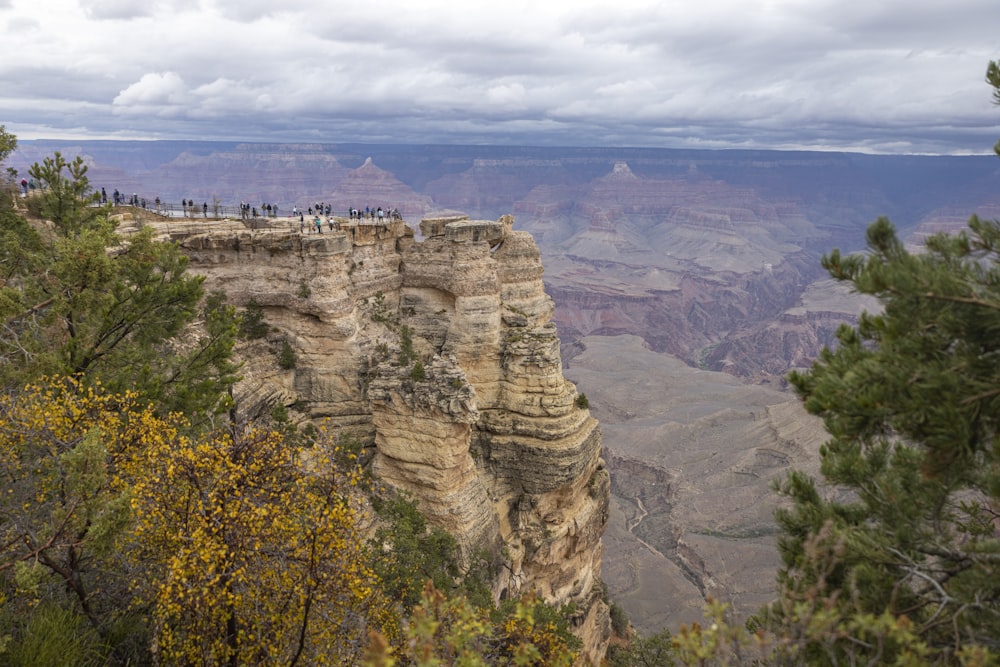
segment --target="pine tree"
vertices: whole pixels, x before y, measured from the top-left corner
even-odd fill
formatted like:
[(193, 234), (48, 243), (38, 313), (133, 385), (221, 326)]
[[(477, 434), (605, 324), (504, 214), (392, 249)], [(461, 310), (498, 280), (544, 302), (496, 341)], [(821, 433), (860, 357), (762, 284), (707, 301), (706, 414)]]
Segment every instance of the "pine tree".
[[(1000, 658), (1000, 336), (1000, 222), (972, 217), (962, 233), (931, 235), (920, 252), (909, 252), (888, 220), (881, 218), (867, 229), (867, 253), (844, 256), (836, 249), (822, 260), (832, 277), (880, 300), (882, 311), (862, 315), (856, 327), (841, 326), (836, 350), (826, 349), (808, 371), (789, 375), (808, 412), (822, 417), (830, 438), (821, 450), (824, 492), (806, 475), (794, 472), (779, 487), (794, 503), (777, 513), (783, 566), (779, 574), (780, 600), (763, 613), (763, 621), (807, 663), (826, 664), (859, 659), (912, 664), (991, 664)], [(1000, 64), (990, 62), (986, 76), (1000, 105)]]
[(2, 249), (0, 256), (0, 385), (14, 389), (44, 374), (77, 375), (115, 390), (135, 390), (165, 411), (180, 411), (191, 416), (223, 408), (227, 389), (235, 379), (236, 366), (230, 361), (237, 332), (237, 314), (218, 294), (205, 297), (202, 277), (187, 273), (188, 260), (175, 244), (156, 241), (148, 228), (126, 237), (119, 234), (109, 208), (96, 204), (86, 174), (87, 168), (80, 159), (68, 164), (59, 153), (30, 169), (41, 190), (28, 201), (52, 226), (30, 224), (6, 202), (0, 203)]
[(17, 143), (16, 136), (6, 130), (4, 125), (0, 124), (0, 163), (11, 153), (16, 149)]
[[(966, 646), (1000, 650), (1000, 540), (997, 532), (1000, 486), (1000, 287), (1000, 223), (971, 218), (967, 232), (929, 237), (924, 253), (908, 253), (888, 220), (881, 219), (868, 228), (868, 254), (845, 256), (834, 250), (822, 263), (835, 279), (849, 282), (856, 291), (878, 297), (885, 310), (862, 316), (857, 327), (841, 327), (836, 350), (826, 350), (809, 371), (789, 377), (810, 412), (822, 417), (831, 438), (821, 450), (823, 476), (830, 485), (848, 492), (846, 499), (824, 499), (809, 478), (793, 474), (781, 488), (794, 499), (794, 507), (777, 515), (784, 534), (780, 544), (784, 567), (780, 581), (786, 596), (821, 584), (845, 615), (888, 613), (908, 619), (939, 661), (947, 662)], [(806, 546), (820, 531), (829, 531), (829, 544), (836, 544), (837, 556), (831, 566), (803, 579), (817, 555)]]

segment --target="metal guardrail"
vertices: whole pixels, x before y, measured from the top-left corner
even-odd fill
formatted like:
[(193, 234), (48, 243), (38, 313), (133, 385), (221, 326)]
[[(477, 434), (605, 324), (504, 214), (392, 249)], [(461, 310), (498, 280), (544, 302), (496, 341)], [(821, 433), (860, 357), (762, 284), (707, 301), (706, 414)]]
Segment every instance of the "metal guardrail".
[[(137, 208), (169, 218), (184, 218), (194, 220), (229, 219), (240, 219), (246, 221), (296, 221), (303, 217), (307, 223), (317, 214), (311, 211), (299, 210), (279, 211), (276, 207), (267, 212), (255, 207), (244, 208), (240, 206), (233, 206), (203, 203), (190, 206), (175, 203), (151, 201), (138, 196), (136, 204), (130, 196), (125, 202), (113, 206), (117, 208), (128, 207)], [(397, 209), (388, 209), (380, 216), (376, 217), (374, 209), (367, 214), (357, 210), (357, 217), (339, 212), (333, 212), (329, 215), (319, 213), (322, 218), (334, 217), (355, 220), (362, 223), (379, 224), (402, 218)]]
[[(252, 206), (230, 205), (204, 202), (191, 205), (159, 201), (155, 197), (151, 199), (134, 194), (126, 196), (120, 194), (118, 202), (114, 202), (113, 197), (101, 198), (101, 191), (94, 191), (91, 206), (109, 205), (117, 209), (131, 208), (173, 219), (204, 220), (220, 220), (224, 219), (241, 220), (257, 228), (301, 222), (309, 225), (316, 214), (311, 209), (280, 211), (274, 204), (270, 210)], [(397, 209), (374, 209), (365, 211), (353, 209), (345, 212), (317, 213), (326, 222), (330, 217), (353, 220), (361, 223), (380, 224), (403, 219)], [(13, 184), (9, 190), (24, 199), (38, 191), (36, 188), (26, 188)], [(376, 216), (376, 210), (383, 214)]]
[[(188, 206), (168, 202), (150, 203), (142, 198), (137, 198), (138, 204), (132, 204), (130, 196), (125, 202), (112, 206), (116, 209), (136, 209), (170, 220), (195, 223), (200, 222), (210, 223), (222, 220), (239, 220), (246, 226), (252, 229), (297, 229), (304, 232), (311, 232), (314, 228), (316, 214), (298, 210), (283, 213), (274, 208), (266, 215), (260, 210), (253, 207), (229, 206), (218, 204), (206, 206), (207, 202), (200, 205)], [(373, 210), (366, 216), (362, 211), (354, 210), (355, 215), (339, 215), (333, 212), (328, 216), (320, 213), (322, 228), (339, 229), (340, 223), (349, 222), (365, 225), (384, 225), (396, 220), (403, 220), (397, 209), (390, 209), (378, 218)]]
[[(282, 213), (274, 209), (266, 215), (260, 210), (256, 211), (256, 216), (252, 215), (254, 210), (245, 211), (239, 206), (232, 206), (217, 204), (200, 204), (192, 206), (185, 206), (178, 203), (162, 202), (158, 204), (154, 201), (145, 200), (140, 197), (138, 205), (128, 201), (115, 205), (116, 208), (127, 207), (139, 208), (146, 211), (166, 217), (175, 218), (202, 219), (268, 219), (291, 218), (291, 212)], [(145, 206), (141, 205), (144, 200)]]

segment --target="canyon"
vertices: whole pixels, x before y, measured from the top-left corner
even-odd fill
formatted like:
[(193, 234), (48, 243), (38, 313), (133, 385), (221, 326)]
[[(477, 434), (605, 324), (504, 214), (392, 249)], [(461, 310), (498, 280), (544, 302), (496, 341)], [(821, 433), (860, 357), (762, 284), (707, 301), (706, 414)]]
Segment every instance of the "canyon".
[[(571, 629), (583, 642), (583, 656), (596, 664), (604, 654), (610, 637), (609, 611), (601, 581), (602, 537), (608, 518), (610, 479), (602, 454), (600, 429), (572, 384), (563, 377), (559, 342), (551, 318), (554, 307), (543, 287), (541, 256), (530, 234), (513, 229), (513, 218), (475, 222), (459, 216), (421, 220), (421, 241), (401, 219), (378, 224), (334, 218), (326, 231), (301, 232), (297, 221), (255, 230), (241, 222), (165, 221), (149, 215), (137, 223), (155, 229), (160, 239), (178, 242), (209, 291), (223, 291), (234, 306), (259, 308), (269, 333), (238, 348), (242, 378), (233, 390), (237, 413), (247, 417), (281, 408), (295, 424), (322, 423), (339, 435), (369, 445), (364, 454), (377, 481), (412, 498), (430, 523), (455, 537), (465, 567), (490, 567), (496, 601), (534, 590), (556, 606), (572, 605)], [(295, 364), (281, 363), (281, 349), (291, 349)], [(126, 234), (136, 226), (125, 219), (121, 228)]]
[[(588, 586), (599, 579), (644, 635), (696, 620), (707, 594), (728, 601), (739, 616), (752, 613), (773, 594), (777, 559), (772, 511), (781, 501), (769, 486), (793, 467), (816, 473), (823, 425), (807, 415), (782, 378), (790, 369), (807, 367), (839, 327), (878, 305), (851, 293), (824, 273), (819, 256), (831, 249), (862, 250), (866, 224), (887, 215), (913, 248), (930, 232), (959, 230), (971, 214), (1000, 216), (999, 164), (994, 156), (887, 156), (838, 153), (534, 147), (239, 144), (211, 142), (24, 141), (6, 164), (21, 170), (55, 151), (85, 157), (92, 185), (167, 201), (275, 202), (283, 212), (323, 202), (341, 216), (351, 207), (398, 208), (405, 222), (379, 232), (345, 224), (340, 235), (301, 235), (296, 220), (281, 216), (253, 230), (238, 222), (165, 220), (163, 235), (183, 240), (195, 266), (241, 304), (255, 297), (299, 353), (300, 367), (291, 377), (265, 355), (247, 366), (243, 388), (250, 404), (295, 403), (309, 416), (364, 430), (378, 443), (377, 471), (407, 490), (449, 489), (427, 500), (428, 510), (467, 544), (509, 541), (516, 575), (499, 588), (537, 582), (552, 594), (592, 600)], [(394, 359), (400, 336), (386, 326), (403, 315), (439, 393), (421, 393)], [(568, 477), (532, 478), (529, 474), (544, 457), (559, 457)], [(599, 605), (590, 601), (593, 616), (580, 618), (597, 648), (603, 632)], [(569, 576), (586, 562), (601, 571)], [(585, 393), (589, 411), (574, 405)], [(379, 342), (395, 351), (382, 359)]]

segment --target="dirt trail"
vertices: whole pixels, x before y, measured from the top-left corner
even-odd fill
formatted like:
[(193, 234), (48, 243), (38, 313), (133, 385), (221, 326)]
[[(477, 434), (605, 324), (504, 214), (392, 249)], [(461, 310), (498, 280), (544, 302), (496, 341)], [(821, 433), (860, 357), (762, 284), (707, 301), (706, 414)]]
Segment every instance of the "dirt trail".
[(669, 560), (667, 556), (645, 541), (635, 533), (635, 530), (646, 516), (648, 516), (648, 512), (644, 506), (641, 497), (637, 496), (634, 498), (639, 514), (639, 515), (632, 520), (628, 522), (627, 531), (644, 547), (657, 556)]

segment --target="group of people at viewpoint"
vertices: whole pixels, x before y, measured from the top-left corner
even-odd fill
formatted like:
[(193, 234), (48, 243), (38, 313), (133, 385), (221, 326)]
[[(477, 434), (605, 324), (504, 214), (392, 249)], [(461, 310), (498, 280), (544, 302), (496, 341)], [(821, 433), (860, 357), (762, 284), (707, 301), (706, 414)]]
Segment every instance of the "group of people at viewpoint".
[(381, 207), (374, 209), (366, 206), (363, 211), (357, 208), (351, 208), (349, 211), (349, 217), (353, 220), (363, 220), (368, 219), (375, 221), (381, 222), (386, 218), (393, 220), (401, 220), (402, 218), (397, 208), (390, 208), (384, 209)]
[[(115, 188), (112, 197), (112, 201), (115, 206), (124, 205), (128, 205), (136, 207), (147, 208), (147, 202), (146, 198), (140, 197), (135, 193), (129, 196)], [(106, 190), (102, 187), (100, 191), (100, 204), (108, 204), (108, 196)]]
[[(336, 229), (336, 224), (330, 216), (333, 212), (331, 204), (323, 202), (317, 202), (304, 211), (297, 206), (293, 207), (289, 218), (299, 218), (301, 231), (305, 231), (305, 215), (310, 216), (318, 234), (322, 232), (322, 223), (321, 216), (325, 216), (331, 232)], [(387, 220), (403, 220), (398, 208), (366, 206), (362, 209), (358, 207), (351, 207), (348, 211), (349, 219), (361, 222), (383, 223)], [(262, 203), (259, 208), (244, 201), (240, 201), (239, 212), (241, 219), (255, 219), (259, 217), (272, 218), (278, 217), (278, 205), (270, 203)], [(134, 193), (129, 197), (116, 188), (111, 196), (114, 205), (130, 205), (136, 207), (147, 208), (147, 199)], [(198, 205), (194, 200), (184, 198), (182, 202), (181, 209), (186, 217), (198, 214), (207, 217), (209, 206), (207, 202)], [(169, 205), (162, 203), (160, 197), (155, 197), (155, 210), (159, 213), (173, 208)], [(100, 191), (100, 201), (104, 204), (108, 204), (108, 194), (103, 186)], [(215, 215), (219, 213), (218, 201), (214, 202), (212, 208)], [(26, 192), (28, 183), (23, 183), (22, 187)]]
[(262, 217), (269, 218), (278, 216), (278, 205), (269, 203), (262, 203), (259, 209), (244, 201), (240, 206), (240, 211), (241, 219), (246, 219)]
[[(394, 220), (401, 220), (402, 218), (398, 210), (394, 208), (384, 208), (382, 207), (374, 208), (366, 206), (363, 210), (353, 207), (348, 210), (350, 220), (365, 220), (382, 222), (386, 219)], [(324, 215), (329, 217), (332, 213), (332, 207), (329, 203), (317, 202), (315, 205), (307, 208), (306, 212), (302, 212), (298, 207), (293, 207), (293, 217), (297, 216), (301, 218), (305, 215), (313, 216), (314, 214), (320, 216)]]
[[(111, 202), (116, 206), (131, 206), (145, 209), (149, 208), (149, 202), (146, 197), (141, 197), (136, 193), (127, 195), (116, 188), (112, 193)], [(183, 199), (181, 207), (185, 216), (194, 215), (199, 212), (207, 218), (208, 206), (206, 201), (199, 207), (193, 200)], [(152, 202), (155, 211), (160, 214), (166, 210), (158, 195)], [(99, 193), (100, 204), (109, 204), (106, 188), (102, 187)]]
[[(331, 205), (319, 201), (314, 207), (310, 207), (304, 212), (297, 207), (293, 207), (292, 216), (298, 216), (300, 221), (300, 231), (305, 233), (305, 219), (306, 213), (311, 217), (316, 233), (322, 233), (323, 221), (321, 216), (326, 216), (326, 221), (331, 232), (339, 228), (338, 223), (331, 217), (332, 211)], [(383, 223), (387, 220), (403, 220), (397, 208), (367, 207), (363, 210), (353, 207), (348, 210), (349, 219), (361, 222), (366, 221), (373, 223)]]

